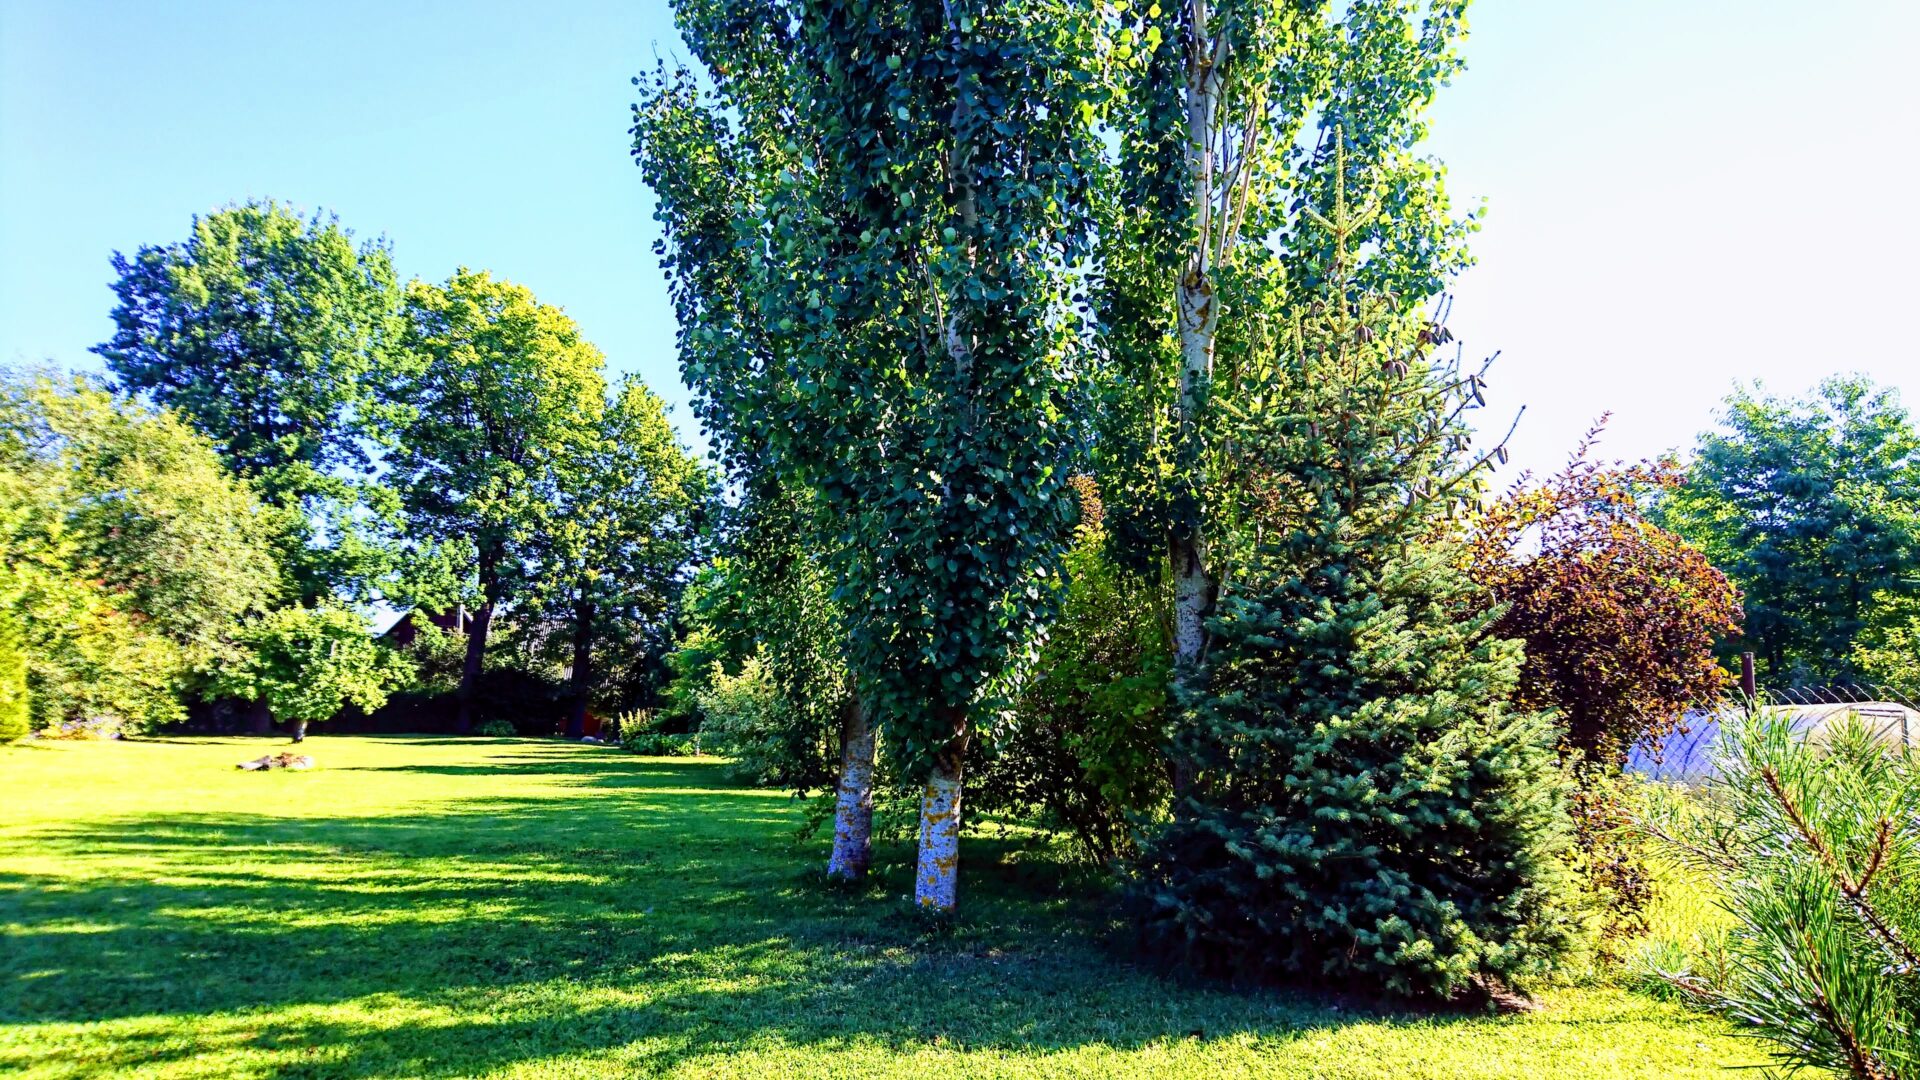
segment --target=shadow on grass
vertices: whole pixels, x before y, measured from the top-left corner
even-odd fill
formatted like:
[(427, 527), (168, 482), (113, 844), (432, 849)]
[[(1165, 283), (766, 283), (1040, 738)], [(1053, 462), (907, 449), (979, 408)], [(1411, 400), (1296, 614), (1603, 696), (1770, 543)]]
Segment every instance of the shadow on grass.
[(728, 774), (726, 764), (718, 761), (676, 761), (669, 759), (640, 759), (629, 756), (613, 757), (610, 753), (605, 759), (596, 754), (579, 761), (541, 756), (497, 756), (482, 764), (422, 764), (340, 767), (337, 771), (455, 776), (523, 776), (585, 781), (589, 786), (669, 790), (677, 788), (709, 789), (738, 787)]
[(1051, 891), (1052, 877), (1016, 845), (981, 842), (968, 847), (966, 916), (936, 931), (905, 906), (907, 848), (879, 852), (891, 867), (862, 892), (825, 889), (815, 873), (820, 852), (791, 843), (798, 809), (765, 791), (722, 790), (721, 765), (593, 755), (510, 753), (482, 766), (409, 765), (367, 769), (460, 777), (521, 775), (563, 782), (557, 796), (451, 798), (409, 815), (297, 819), (183, 812), (65, 823), (0, 840), (0, 853), (57, 859), (61, 874), (0, 873), (0, 1024), (128, 1022), (92, 1059), (113, 1070), (222, 1049), (297, 1049), (326, 1075), (463, 1075), (547, 1057), (616, 1054), (623, 1069), (652, 1070), (753, 1045), (961, 1046), (1047, 1051), (1235, 1035), (1282, 1041), (1353, 1018), (1297, 997), (1177, 987), (1118, 960), (1099, 946), (1104, 906), (1097, 897)]

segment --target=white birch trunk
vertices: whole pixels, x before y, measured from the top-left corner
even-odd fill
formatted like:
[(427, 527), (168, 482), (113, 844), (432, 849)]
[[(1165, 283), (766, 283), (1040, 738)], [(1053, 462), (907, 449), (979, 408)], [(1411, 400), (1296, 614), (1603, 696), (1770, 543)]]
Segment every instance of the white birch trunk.
[[(1175, 684), (1186, 690), (1195, 690), (1206, 644), (1205, 620), (1211, 608), (1215, 590), (1207, 565), (1201, 522), (1195, 518), (1176, 520), (1169, 539), (1170, 566), (1173, 575), (1172, 636)], [(1179, 384), (1178, 429), (1182, 438), (1195, 438), (1206, 380), (1211, 376), (1218, 316), (1210, 281), (1202, 274), (1190, 271), (1177, 290), (1182, 361)], [(1193, 768), (1184, 755), (1175, 754), (1170, 762), (1172, 786), (1176, 795), (1184, 795), (1192, 784)], [(1197, 468), (1198, 451), (1180, 456)], [(1202, 478), (1195, 476), (1189, 479), (1197, 484)]]
[[(1194, 217), (1190, 251), (1175, 290), (1181, 357), (1176, 405), (1176, 462), (1192, 474), (1183, 478), (1196, 498), (1205, 480), (1200, 431), (1214, 367), (1219, 311), (1212, 278), (1216, 166), (1214, 143), (1222, 90), (1220, 66), (1225, 60), (1225, 39), (1210, 39), (1207, 0), (1191, 0), (1188, 26), (1186, 88), (1188, 181)], [(1174, 589), (1172, 620), (1174, 676), (1179, 686), (1191, 688), (1205, 653), (1205, 621), (1216, 591), (1206, 563), (1204, 529), (1197, 505), (1174, 524), (1169, 537), (1169, 557)], [(1185, 793), (1191, 782), (1191, 763), (1177, 757), (1171, 764), (1175, 794)], [(1219, 213), (1230, 221), (1230, 207), (1223, 205)]]
[[(1190, 270), (1177, 291), (1182, 364), (1179, 378), (1178, 429), (1182, 438), (1196, 438), (1205, 387), (1212, 373), (1219, 316), (1210, 282), (1205, 274)], [(1204, 649), (1204, 620), (1212, 599), (1212, 585), (1207, 570), (1202, 536), (1197, 522), (1177, 522), (1170, 541), (1170, 556), (1174, 578), (1173, 639), (1176, 671), (1184, 675), (1197, 667)]]
[(834, 842), (828, 868), (828, 876), (850, 881), (864, 877), (870, 864), (873, 808), (873, 784), (876, 735), (863, 703), (856, 694), (851, 694), (843, 720), (841, 770), (836, 802)]
[(962, 780), (957, 770), (951, 772), (937, 765), (930, 775), (922, 794), (915, 896), (917, 904), (923, 908), (951, 912), (956, 907), (961, 813)]
[[(1184, 479), (1196, 489), (1204, 483), (1198, 440), (1214, 365), (1219, 313), (1212, 277), (1216, 169), (1215, 146), (1222, 88), (1220, 66), (1226, 61), (1225, 39), (1211, 37), (1207, 0), (1192, 0), (1188, 11), (1186, 88), (1188, 185), (1193, 214), (1192, 246), (1175, 290), (1181, 355), (1175, 436), (1186, 444), (1176, 449), (1176, 461), (1196, 473)], [(1174, 523), (1169, 552), (1174, 583), (1173, 640), (1176, 677), (1184, 680), (1196, 670), (1204, 652), (1204, 621), (1214, 593), (1206, 565), (1202, 522), (1191, 518)], [(1231, 204), (1219, 207), (1219, 216), (1231, 222)]]

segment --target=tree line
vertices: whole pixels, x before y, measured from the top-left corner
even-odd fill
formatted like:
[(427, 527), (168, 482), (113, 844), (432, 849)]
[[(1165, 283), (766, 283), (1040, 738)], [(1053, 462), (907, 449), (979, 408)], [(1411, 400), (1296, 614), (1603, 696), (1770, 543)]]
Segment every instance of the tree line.
[[(471, 730), (497, 615), (510, 612), (516, 664), (568, 672), (566, 709), (576, 734), (590, 704), (614, 707), (651, 690), (633, 655), (657, 656), (713, 491), (710, 473), (678, 443), (660, 399), (635, 378), (608, 385), (604, 358), (566, 314), (520, 286), (464, 267), (440, 283), (397, 281), (387, 243), (354, 241), (337, 220), (268, 201), (236, 205), (196, 218), (187, 239), (114, 256), (114, 335), (96, 348), (110, 376), (101, 380), (17, 371), (5, 383), (4, 470), (13, 564), (4, 613), (18, 723), (148, 728), (180, 720), (194, 698), (233, 698), (303, 729), (350, 706), (375, 710), (398, 688), (450, 691), (456, 730)], [(452, 635), (419, 618), (417, 645), (401, 653), (373, 640), (368, 612), (374, 602), (431, 615), (465, 614)]]

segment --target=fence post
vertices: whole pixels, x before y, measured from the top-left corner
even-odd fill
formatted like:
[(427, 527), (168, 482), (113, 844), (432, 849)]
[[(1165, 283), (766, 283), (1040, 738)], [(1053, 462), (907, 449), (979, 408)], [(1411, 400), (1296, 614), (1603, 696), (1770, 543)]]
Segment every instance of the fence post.
[(1757, 696), (1757, 688), (1754, 663), (1754, 654), (1750, 651), (1741, 653), (1741, 668), (1740, 683), (1742, 692), (1750, 701)]

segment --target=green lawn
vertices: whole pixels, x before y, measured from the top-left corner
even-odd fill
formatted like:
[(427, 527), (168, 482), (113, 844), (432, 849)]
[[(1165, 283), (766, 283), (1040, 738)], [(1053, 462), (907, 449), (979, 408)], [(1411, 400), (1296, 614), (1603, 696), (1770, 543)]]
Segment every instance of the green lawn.
[(1053, 866), (1016, 844), (970, 843), (960, 921), (936, 932), (903, 905), (905, 846), (879, 851), (887, 873), (855, 895), (822, 887), (823, 842), (794, 846), (801, 807), (782, 794), (729, 787), (711, 762), (636, 758), (613, 749), (541, 741), (426, 738), (314, 738), (307, 745), (322, 767), (308, 774), (249, 775), (231, 767), (266, 747), (248, 739), (193, 739), (0, 747), (0, 1074), (36, 1076), (973, 1076), (1532, 1078), (1712, 1077), (1758, 1060), (1758, 1048), (1711, 1020), (1611, 989), (1551, 992), (1541, 1013), (1515, 1017), (1414, 1017), (1332, 1008), (1301, 997), (1179, 987), (1125, 962), (1097, 898), (1060, 894)]

